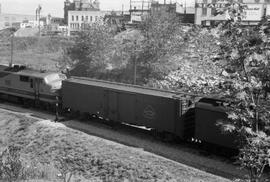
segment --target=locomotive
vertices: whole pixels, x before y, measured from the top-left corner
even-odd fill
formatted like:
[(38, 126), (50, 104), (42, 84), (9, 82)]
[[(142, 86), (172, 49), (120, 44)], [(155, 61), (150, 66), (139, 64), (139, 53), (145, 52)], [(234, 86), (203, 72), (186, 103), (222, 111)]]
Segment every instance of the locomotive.
[(67, 78), (58, 73), (46, 72), (30, 70), (20, 66), (9, 67), (5, 66), (0, 66), (0, 91), (1, 97), (14, 98), (24, 103), (28, 101), (38, 105), (46, 104), (52, 105), (59, 101), (62, 110), (81, 115), (96, 115), (106, 120), (150, 128), (166, 135), (173, 135), (184, 140), (195, 139), (207, 143), (229, 148), (236, 149), (235, 136), (222, 133), (220, 127), (215, 124), (219, 119), (226, 119), (227, 115), (224, 109), (221, 105), (218, 99), (202, 97), (190, 94), (162, 90), (126, 84), (111, 82), (79, 77), (71, 77)]
[(11, 100), (16, 100), (25, 103), (30, 103), (38, 105), (53, 105), (56, 101), (56, 96), (60, 96), (60, 91), (63, 79), (62, 76), (58, 73), (39, 71), (28, 69), (24, 66), (17, 65), (10, 67), (4, 65), (0, 65), (0, 93), (1, 98), (5, 98)]

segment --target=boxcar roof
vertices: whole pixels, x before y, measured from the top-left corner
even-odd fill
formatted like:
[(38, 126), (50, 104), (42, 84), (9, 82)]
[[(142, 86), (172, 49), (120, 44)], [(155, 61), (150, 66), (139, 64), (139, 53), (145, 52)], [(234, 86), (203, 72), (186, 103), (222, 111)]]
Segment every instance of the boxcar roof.
[(133, 93), (137, 93), (141, 94), (157, 96), (169, 98), (174, 98), (174, 97), (178, 98), (180, 95), (180, 97), (189, 95), (193, 95), (191, 94), (187, 94), (170, 91), (157, 89), (150, 88), (133, 85), (120, 83), (105, 81), (101, 80), (97, 80), (88, 78), (76, 77), (72, 77), (63, 81), (65, 82), (71, 82), (80, 84), (84, 84), (94, 86), (110, 89), (120, 91), (128, 92)]
[(45, 78), (47, 76), (52, 74), (52, 72), (43, 72), (29, 69), (25, 68), (26, 69), (20, 69), (16, 70), (15, 68), (9, 68), (9, 67), (4, 65), (0, 65), (0, 72), (4, 72), (7, 73), (20, 75), (25, 76), (27, 76), (39, 78)]

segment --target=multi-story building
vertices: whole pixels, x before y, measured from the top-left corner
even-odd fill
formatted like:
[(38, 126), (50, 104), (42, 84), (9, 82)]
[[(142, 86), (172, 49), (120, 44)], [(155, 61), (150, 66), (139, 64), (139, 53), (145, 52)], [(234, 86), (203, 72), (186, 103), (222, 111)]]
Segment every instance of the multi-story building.
[(194, 20), (195, 8), (191, 7), (187, 7), (182, 4), (176, 3), (165, 4), (161, 4), (157, 2), (151, 4), (151, 15), (161, 14), (164, 16), (172, 16), (176, 17), (179, 22), (186, 23), (194, 23)]
[(167, 4), (165, 0), (163, 4), (158, 1), (148, 0), (131, 0), (130, 3), (131, 3), (130, 10), (131, 19), (130, 23), (133, 24), (139, 23), (145, 20), (149, 15), (154, 16), (158, 15), (167, 16), (177, 17), (179, 22), (186, 23), (194, 23), (194, 19), (195, 9), (192, 7), (185, 7), (181, 4), (180, 4), (176, 2), (169, 1), (171, 2)]
[[(228, 15), (224, 14), (223, 15), (217, 14), (217, 8), (221, 8), (226, 6), (225, 5), (226, 1), (210, 0), (195, 0), (195, 24), (200, 25), (207, 26), (211, 26), (215, 25), (220, 22), (224, 21), (228, 19)], [(247, 5), (247, 7), (245, 11), (245, 15), (243, 19), (243, 24), (248, 25), (254, 25), (258, 24), (258, 23), (264, 15), (270, 15), (270, 0), (239, 0), (239, 2), (241, 2)]]
[(109, 13), (108, 11), (68, 11), (68, 35), (70, 35), (77, 34), (75, 33), (86, 28), (91, 24), (96, 23), (98, 22), (103, 23), (103, 20), (106, 14), (110, 14)]
[(94, 0), (92, 3), (92, 0), (74, 0), (72, 3), (70, 0), (66, 0), (64, 3), (64, 23), (67, 24), (68, 22), (68, 12), (71, 11), (99, 11), (100, 9), (100, 2), (98, 0)]
[(119, 31), (126, 29), (125, 25), (130, 21), (130, 13), (126, 11), (127, 12), (123, 11), (113, 11), (109, 14), (106, 14), (104, 18), (104, 22), (111, 27), (115, 28), (118, 32)]
[(152, 0), (130, 0), (130, 22), (131, 24), (135, 24), (139, 23), (143, 21), (149, 16), (150, 12), (150, 11)]

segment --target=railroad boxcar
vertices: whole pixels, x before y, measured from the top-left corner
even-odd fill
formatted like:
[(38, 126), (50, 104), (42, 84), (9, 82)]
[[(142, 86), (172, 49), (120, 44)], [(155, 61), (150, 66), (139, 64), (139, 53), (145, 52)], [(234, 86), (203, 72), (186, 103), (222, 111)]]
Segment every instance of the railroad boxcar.
[(195, 138), (200, 140), (209, 144), (213, 144), (217, 146), (221, 146), (226, 148), (237, 149), (237, 145), (236, 141), (237, 137), (234, 133), (223, 132), (221, 126), (218, 126), (217, 123), (223, 120), (229, 119), (227, 117), (227, 115), (225, 109), (222, 105), (222, 101), (218, 99), (210, 98), (204, 98), (200, 100), (200, 101), (196, 103), (195, 110)]
[(0, 95), (4, 97), (5, 96), (10, 96), (15, 98), (19, 98), (25, 100), (29, 100), (37, 102), (54, 103), (56, 102), (56, 98), (59, 94), (58, 92), (61, 88), (63, 78), (60, 77), (60, 74), (56, 73), (36, 71), (28, 69), (25, 67), (16, 65), (12, 67), (5, 66), (0, 64)]
[(109, 82), (84, 78), (72, 77), (62, 82), (62, 94), (63, 108), (76, 112), (91, 114), (97, 114), (103, 118), (134, 125), (143, 126), (156, 129), (158, 131), (172, 133), (184, 139), (186, 132), (185, 129), (186, 122), (191, 122), (186, 125), (193, 126), (195, 121), (185, 120), (185, 117), (182, 117), (185, 111), (185, 103), (179, 98), (179, 94), (172, 92), (159, 90), (136, 86)]

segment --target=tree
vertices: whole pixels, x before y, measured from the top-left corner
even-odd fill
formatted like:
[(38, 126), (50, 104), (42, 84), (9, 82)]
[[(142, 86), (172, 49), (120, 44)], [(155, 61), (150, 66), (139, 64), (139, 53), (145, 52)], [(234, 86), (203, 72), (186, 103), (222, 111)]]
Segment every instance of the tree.
[(167, 62), (167, 57), (173, 56), (181, 51), (185, 44), (185, 32), (184, 28), (180, 24), (180, 19), (173, 14), (155, 14), (149, 16), (139, 27), (142, 33), (145, 38), (142, 43), (136, 57), (138, 66), (138, 76), (140, 77), (144, 84), (148, 83), (152, 78), (157, 80), (162, 79), (170, 72), (170, 67)]
[(107, 65), (106, 64), (110, 58), (111, 49), (113, 44), (113, 39), (114, 33), (108, 26), (104, 24), (94, 23), (88, 27), (78, 33), (77, 37), (75, 38), (75, 42), (73, 46), (67, 50), (67, 54), (72, 61), (70, 67), (77, 68), (72, 72), (78, 76), (89, 76), (94, 73), (99, 72), (96, 70), (104, 70)]
[(4, 150), (0, 156), (0, 180), (3, 180), (10, 181), (10, 182), (18, 180), (20, 178), (21, 172), (23, 168), (22, 163), (20, 157), (20, 152), (19, 154), (20, 149), (18, 147), (14, 146), (10, 146), (5, 150)]
[(222, 55), (224, 68), (231, 74), (229, 78), (231, 83), (229, 86), (225, 87), (226, 91), (225, 97), (228, 104), (228, 115), (229, 121), (222, 126), (227, 131), (236, 131), (239, 135), (239, 142), (240, 147), (239, 160), (242, 167), (248, 169), (251, 181), (259, 181), (266, 165), (270, 165), (270, 97), (268, 96), (270, 79), (269, 75), (270, 61), (270, 35), (266, 30), (270, 29), (270, 25), (267, 21), (263, 21), (260, 25), (253, 27), (242, 26), (243, 19), (245, 16), (246, 5), (236, 1), (225, 2), (225, 8), (219, 9), (219, 12), (226, 15), (228, 21), (223, 24), (220, 34), (220, 44), (221, 50), (220, 55)]

